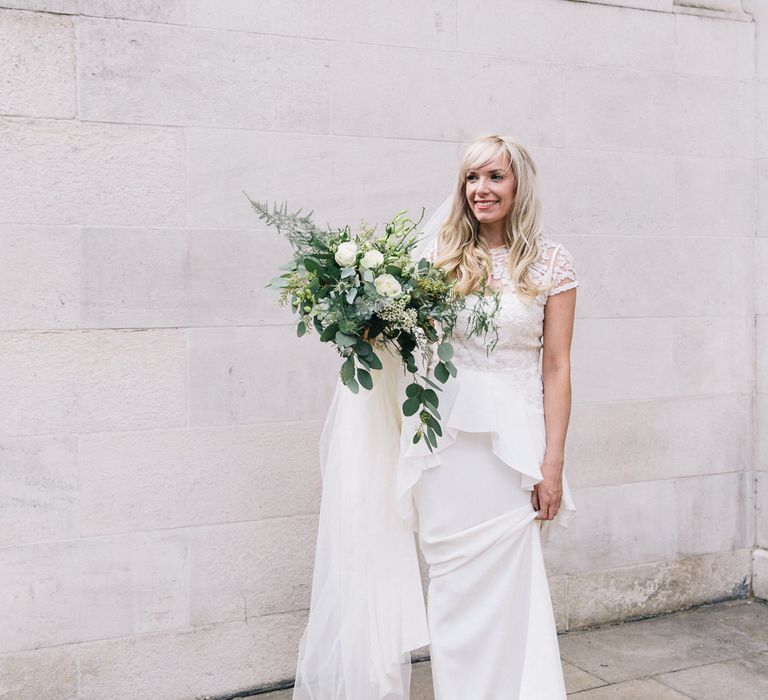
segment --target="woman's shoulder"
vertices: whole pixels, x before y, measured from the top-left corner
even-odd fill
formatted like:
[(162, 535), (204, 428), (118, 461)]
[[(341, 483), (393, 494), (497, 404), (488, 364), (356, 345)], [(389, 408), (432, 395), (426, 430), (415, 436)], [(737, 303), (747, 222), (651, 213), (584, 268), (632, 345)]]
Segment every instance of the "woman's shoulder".
[(539, 239), (539, 253), (536, 260), (530, 265), (537, 282), (543, 284), (546, 280), (547, 276), (551, 274), (551, 279), (553, 286), (548, 295), (550, 295), (570, 289), (580, 285), (576, 275), (575, 264), (572, 254), (564, 244), (547, 236), (542, 235)]

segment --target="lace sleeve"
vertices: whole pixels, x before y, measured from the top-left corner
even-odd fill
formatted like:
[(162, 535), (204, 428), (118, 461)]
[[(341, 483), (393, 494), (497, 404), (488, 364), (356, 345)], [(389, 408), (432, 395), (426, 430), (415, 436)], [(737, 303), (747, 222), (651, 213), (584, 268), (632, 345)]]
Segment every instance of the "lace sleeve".
[(580, 282), (577, 278), (574, 262), (571, 253), (564, 247), (561, 244), (556, 254), (556, 259), (553, 261), (552, 276), (551, 280), (553, 284), (552, 288), (548, 293), (549, 296), (580, 286)]

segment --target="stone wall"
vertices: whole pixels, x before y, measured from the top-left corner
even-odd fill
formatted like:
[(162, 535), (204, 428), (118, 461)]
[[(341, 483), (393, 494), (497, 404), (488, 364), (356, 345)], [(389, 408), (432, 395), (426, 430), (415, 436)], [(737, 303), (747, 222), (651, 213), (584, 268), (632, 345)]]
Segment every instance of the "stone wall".
[(768, 228), (768, 53), (761, 2), (732, 2), (516, 0), (373, 1), (0, 0), (0, 591), (0, 695), (6, 700), (188, 700), (290, 681), (306, 614), (320, 489), (316, 445), (338, 362), (313, 340), (296, 341), (289, 316), (264, 286), (288, 250), (274, 232), (262, 229), (241, 193), (312, 209), (321, 225), (383, 220), (401, 209), (430, 212), (449, 192), (463, 142), (489, 130), (515, 135), (531, 148), (540, 170), (547, 234), (570, 248), (581, 280), (572, 358), (573, 402), (566, 461), (579, 510), (570, 528), (545, 550), (561, 630), (748, 594), (754, 565), (754, 592), (768, 598)]

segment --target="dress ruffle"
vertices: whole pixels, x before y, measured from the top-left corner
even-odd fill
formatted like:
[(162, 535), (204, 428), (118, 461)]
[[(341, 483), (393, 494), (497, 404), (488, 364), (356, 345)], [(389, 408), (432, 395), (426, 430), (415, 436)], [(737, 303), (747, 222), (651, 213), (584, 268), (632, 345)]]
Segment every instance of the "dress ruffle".
[[(404, 419), (396, 479), (397, 511), (413, 530), (418, 530), (418, 517), (413, 498), (413, 491), (423, 471), (441, 465), (440, 453), (456, 441), (459, 431), (490, 434), (493, 452), (500, 460), (521, 474), (521, 488), (531, 492), (535, 484), (543, 480), (541, 469), (546, 449), (546, 431), (544, 418), (542, 388), (540, 375), (532, 375), (523, 379), (518, 372), (487, 371), (459, 365), (457, 375), (442, 386), (443, 391), (438, 394), (443, 436), (438, 438), (438, 445), (431, 453), (424, 439), (413, 445), (412, 438), (418, 424), (418, 415)], [(575, 510), (575, 506), (564, 468), (563, 475), (563, 494), (559, 511), (553, 520), (539, 520), (543, 542), (549, 541), (559, 529), (568, 527), (568, 521)]]

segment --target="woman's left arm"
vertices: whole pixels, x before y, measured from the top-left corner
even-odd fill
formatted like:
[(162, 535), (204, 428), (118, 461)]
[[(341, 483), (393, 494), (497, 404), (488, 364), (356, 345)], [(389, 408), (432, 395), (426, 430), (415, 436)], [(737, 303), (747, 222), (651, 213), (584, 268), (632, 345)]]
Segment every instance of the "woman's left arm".
[(542, 376), (544, 388), (544, 412), (546, 431), (546, 452), (541, 468), (543, 481), (535, 485), (532, 500), (534, 508), (540, 511), (536, 519), (552, 520), (558, 512), (562, 496), (562, 472), (564, 463), (565, 441), (571, 410), (570, 353), (573, 332), (576, 298), (576, 288), (550, 295), (545, 306), (542, 359)]

